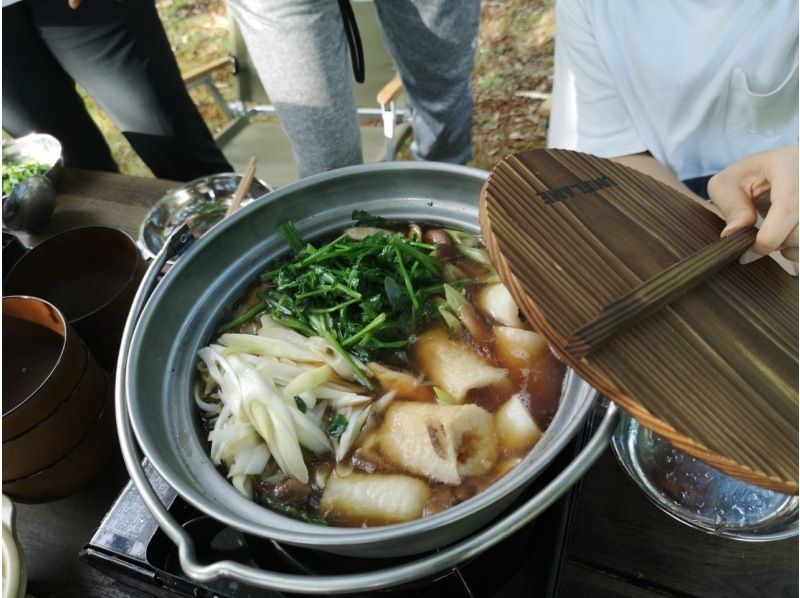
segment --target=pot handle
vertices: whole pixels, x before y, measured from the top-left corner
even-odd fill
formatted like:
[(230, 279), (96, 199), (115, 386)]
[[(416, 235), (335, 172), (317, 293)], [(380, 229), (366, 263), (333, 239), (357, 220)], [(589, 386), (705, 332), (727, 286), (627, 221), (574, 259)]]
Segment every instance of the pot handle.
[(187, 228), (181, 238), (181, 228), (172, 236), (152, 262), (138, 290), (123, 333), (116, 378), (116, 420), (121, 450), (126, 467), (143, 502), (167, 536), (177, 545), (181, 567), (188, 576), (198, 582), (207, 582), (220, 578), (231, 578), (248, 585), (279, 591), (312, 594), (337, 594), (380, 589), (419, 579), (447, 569), (476, 556), (521, 529), (561, 497), (594, 463), (604, 451), (616, 428), (619, 418), (618, 407), (611, 403), (591, 439), (570, 464), (538, 493), (510, 514), (473, 535), (434, 554), (400, 565), (358, 574), (324, 576), (308, 576), (269, 571), (230, 561), (222, 561), (205, 565), (198, 561), (192, 539), (163, 505), (150, 484), (142, 464), (130, 423), (126, 397), (126, 365), (130, 343), (135, 325), (160, 272), (169, 259), (183, 250), (190, 234)]

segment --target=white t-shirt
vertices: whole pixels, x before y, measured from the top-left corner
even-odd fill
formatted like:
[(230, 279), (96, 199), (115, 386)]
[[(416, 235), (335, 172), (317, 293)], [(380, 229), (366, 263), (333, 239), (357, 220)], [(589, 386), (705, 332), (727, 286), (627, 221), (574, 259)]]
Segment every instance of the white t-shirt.
[(683, 179), (714, 174), (737, 159), (756, 152), (794, 144), (798, 142), (798, 0), (557, 0), (554, 87), (548, 142), (549, 147), (573, 149), (607, 158), (647, 151)]

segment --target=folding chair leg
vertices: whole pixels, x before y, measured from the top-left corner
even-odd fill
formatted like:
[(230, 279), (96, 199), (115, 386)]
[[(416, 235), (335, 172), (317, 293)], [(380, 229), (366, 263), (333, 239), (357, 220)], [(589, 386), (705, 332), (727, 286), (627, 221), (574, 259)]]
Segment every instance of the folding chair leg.
[(395, 104), (393, 100), (387, 105), (381, 105), (381, 110), (383, 122), (385, 143), (385, 152), (384, 161), (390, 161), (394, 160), (396, 153), (395, 133), (396, 129)]

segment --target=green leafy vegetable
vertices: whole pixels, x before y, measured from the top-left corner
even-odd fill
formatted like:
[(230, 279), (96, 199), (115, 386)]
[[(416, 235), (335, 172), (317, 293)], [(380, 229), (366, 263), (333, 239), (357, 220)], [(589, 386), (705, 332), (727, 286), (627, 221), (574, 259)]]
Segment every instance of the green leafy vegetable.
[(222, 325), (217, 332), (222, 332), (239, 327), (247, 322), (268, 308), (267, 302), (262, 301), (258, 303), (251, 308), (232, 320)]
[(327, 526), (327, 521), (321, 517), (313, 515), (305, 511), (266, 496), (258, 494), (257, 501), (270, 509), (288, 516), (311, 524)]
[(296, 253), (300, 252), (303, 248), (303, 243), (296, 228), (292, 222), (286, 222), (279, 226), (279, 228), (289, 243), (292, 250)]
[(347, 428), (348, 424), (348, 420), (346, 416), (340, 413), (336, 413), (331, 419), (329, 424), (328, 431), (329, 436), (333, 438), (340, 438)]
[(304, 400), (299, 396), (294, 396), (294, 399), (298, 409), (301, 413), (305, 414), (307, 411), (308, 407)]
[(2, 166), (2, 194), (5, 196), (10, 194), (16, 185), (28, 178), (46, 173), (49, 169), (49, 165), (32, 160), (27, 160), (23, 162), (4, 162)]
[(381, 217), (362, 210), (354, 210), (351, 215), (351, 217), (354, 221), (356, 226), (363, 226), (390, 229), (396, 227), (399, 223), (395, 221), (391, 221)]
[[(353, 368), (359, 381), (369, 389), (373, 387), (366, 373), (351, 357), (351, 353), (363, 361), (402, 362), (410, 338), (439, 313), (434, 299), (443, 293), (442, 287), (444, 263), (432, 255), (433, 246), (407, 239), (400, 233), (374, 235), (358, 240), (342, 235), (318, 248), (302, 242), (294, 223), (288, 222), (279, 227), (294, 251), (293, 257), (261, 275), (266, 290), (259, 296), (267, 298), (270, 314), (274, 319), (303, 333), (321, 335)], [(364, 224), (370, 215), (364, 212), (356, 212), (352, 215)], [(384, 224), (370, 220), (369, 224)]]

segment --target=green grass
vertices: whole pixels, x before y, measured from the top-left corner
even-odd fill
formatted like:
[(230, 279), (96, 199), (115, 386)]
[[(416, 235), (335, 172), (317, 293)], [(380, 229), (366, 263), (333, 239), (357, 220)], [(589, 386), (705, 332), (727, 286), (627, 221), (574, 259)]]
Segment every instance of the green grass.
[(479, 78), (475, 86), (475, 93), (487, 93), (504, 87), (505, 79), (501, 74), (495, 71), (489, 71)]

